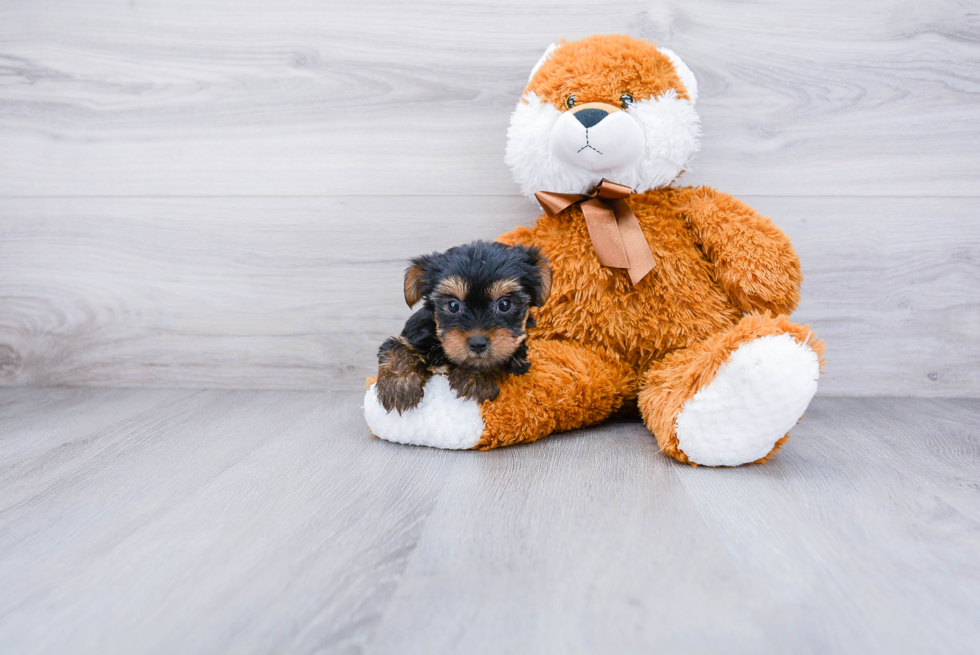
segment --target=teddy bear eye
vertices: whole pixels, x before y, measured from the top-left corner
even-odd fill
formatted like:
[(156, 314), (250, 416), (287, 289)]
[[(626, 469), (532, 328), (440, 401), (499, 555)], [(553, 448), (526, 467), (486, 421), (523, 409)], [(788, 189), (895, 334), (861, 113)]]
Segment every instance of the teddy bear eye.
[(573, 108), (575, 104), (575, 96), (573, 95), (569, 95), (565, 103), (566, 107), (569, 109)]
[(630, 93), (625, 93), (620, 97), (621, 105), (623, 109), (627, 109), (629, 105), (630, 105), (634, 102), (634, 98)]

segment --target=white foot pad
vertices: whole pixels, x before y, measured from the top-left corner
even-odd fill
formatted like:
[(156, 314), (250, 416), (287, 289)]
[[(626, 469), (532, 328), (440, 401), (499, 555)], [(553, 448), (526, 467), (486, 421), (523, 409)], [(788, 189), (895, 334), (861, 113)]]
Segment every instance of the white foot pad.
[(676, 432), (680, 448), (692, 462), (712, 466), (734, 466), (758, 460), (771, 452), (774, 444), (798, 422), (816, 391), (819, 374), (819, 358), (813, 350), (786, 334), (758, 338), (739, 347), (721, 367), (712, 381), (685, 404), (676, 421)]
[(485, 427), (478, 402), (459, 398), (449, 386), (448, 378), (443, 375), (433, 375), (425, 385), (423, 398), (417, 407), (400, 415), (395, 409), (388, 413), (377, 399), (374, 384), (367, 390), (364, 401), (364, 415), (371, 432), (380, 438), (398, 443), (427, 446), (446, 449), (471, 449), (479, 442)]

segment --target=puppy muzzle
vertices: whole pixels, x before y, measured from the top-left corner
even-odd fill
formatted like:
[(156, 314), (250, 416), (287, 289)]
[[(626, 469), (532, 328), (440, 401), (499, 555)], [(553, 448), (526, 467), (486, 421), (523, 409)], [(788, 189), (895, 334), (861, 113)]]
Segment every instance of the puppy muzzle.
[(486, 369), (493, 368), (501, 365), (511, 357), (526, 337), (525, 333), (514, 334), (506, 328), (498, 327), (469, 333), (452, 330), (443, 335), (442, 340), (443, 349), (450, 360), (456, 364), (475, 368)]

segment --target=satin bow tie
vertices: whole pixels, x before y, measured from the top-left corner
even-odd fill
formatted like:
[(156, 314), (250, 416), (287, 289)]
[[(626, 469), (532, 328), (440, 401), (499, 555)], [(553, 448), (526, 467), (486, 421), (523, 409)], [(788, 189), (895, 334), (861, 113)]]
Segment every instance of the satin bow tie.
[(628, 187), (603, 179), (588, 195), (538, 192), (535, 196), (548, 216), (553, 216), (579, 202), (599, 263), (607, 267), (627, 269), (634, 287), (655, 267), (655, 260), (637, 219), (625, 200), (633, 191)]

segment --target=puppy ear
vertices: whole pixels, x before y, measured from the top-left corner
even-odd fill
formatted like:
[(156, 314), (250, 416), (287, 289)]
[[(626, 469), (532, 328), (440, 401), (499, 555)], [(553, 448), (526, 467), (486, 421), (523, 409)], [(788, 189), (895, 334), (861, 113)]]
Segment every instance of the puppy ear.
[(531, 296), (531, 306), (543, 306), (550, 295), (552, 284), (552, 272), (548, 261), (536, 247), (526, 248), (525, 261), (531, 268), (531, 272), (524, 284)]
[(422, 299), (423, 287), (425, 268), (428, 263), (428, 258), (423, 256), (412, 258), (410, 267), (406, 269), (404, 279), (404, 294), (406, 302), (410, 308)]

